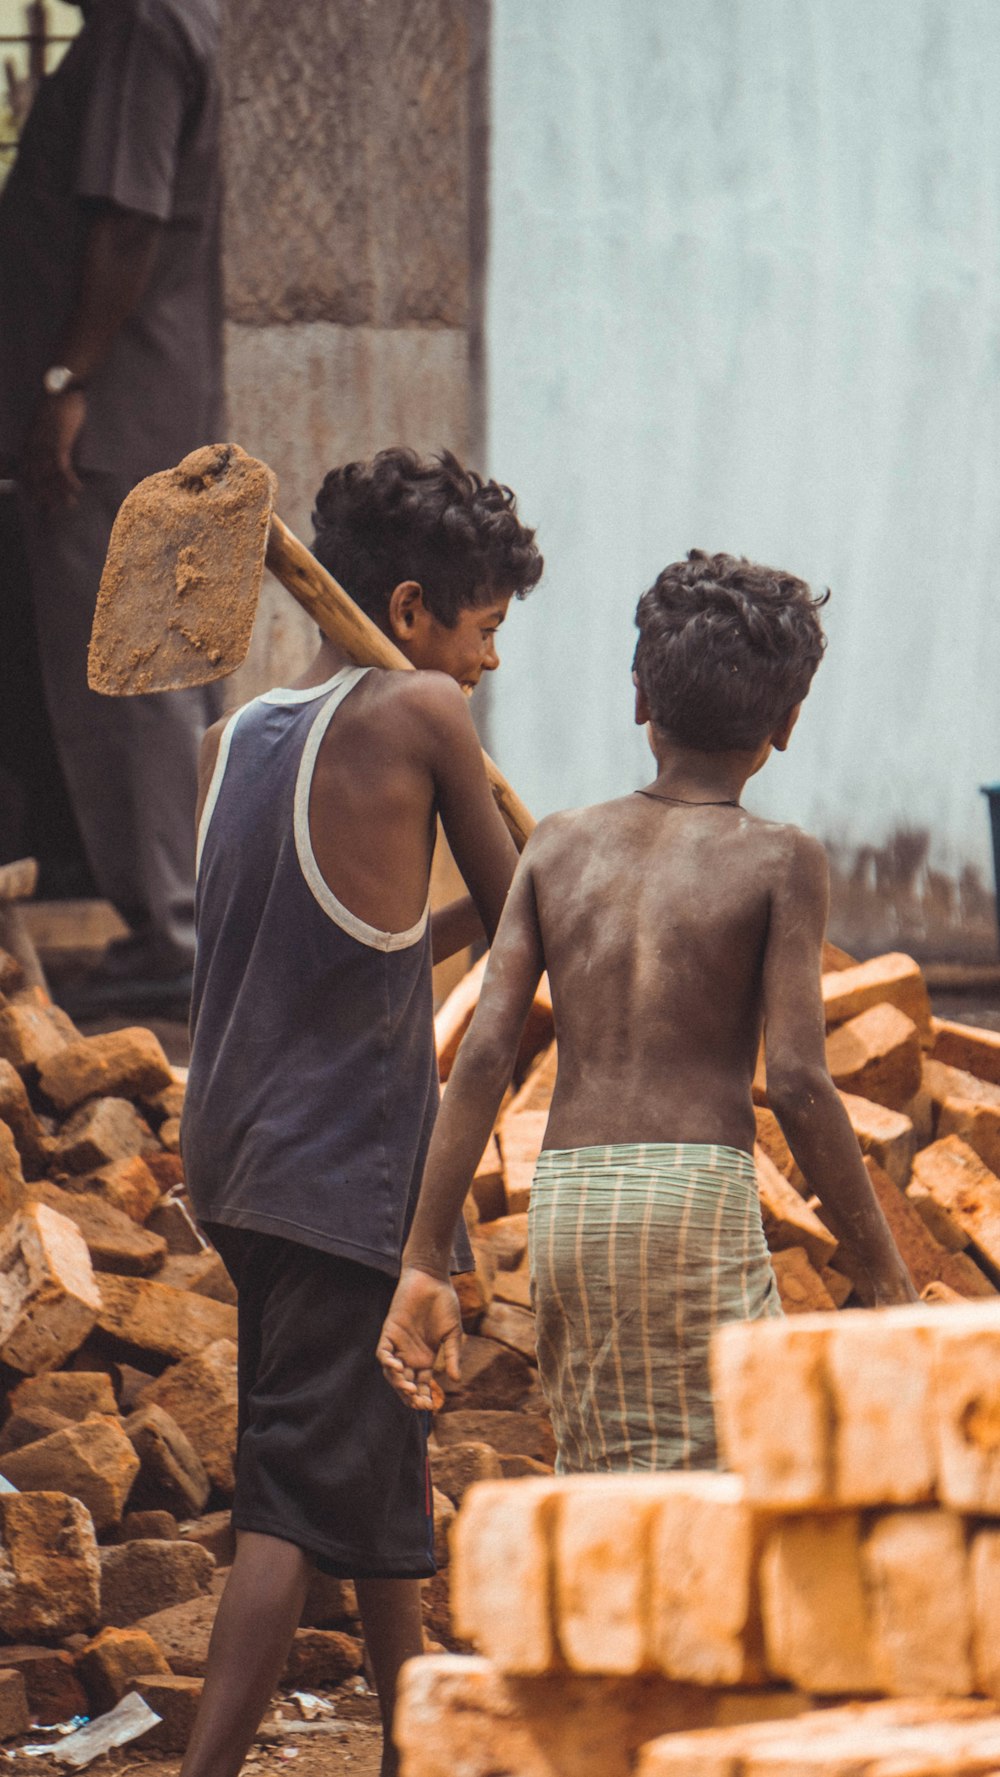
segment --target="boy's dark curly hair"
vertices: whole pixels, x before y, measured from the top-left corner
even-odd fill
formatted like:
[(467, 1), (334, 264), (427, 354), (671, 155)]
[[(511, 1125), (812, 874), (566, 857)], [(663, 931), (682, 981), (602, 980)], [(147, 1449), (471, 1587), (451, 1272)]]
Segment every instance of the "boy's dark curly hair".
[(313, 515), (315, 555), (371, 617), (383, 627), (393, 588), (406, 580), (419, 581), (428, 610), (446, 627), (454, 627), (462, 608), (483, 606), (499, 595), (525, 596), (541, 577), (544, 561), (534, 542), (534, 532), (517, 519), (515, 495), (507, 488), (464, 468), (450, 451), (428, 461), (409, 448), (395, 447), (381, 451), (369, 462), (353, 462), (329, 472), (317, 494)]
[(675, 743), (700, 750), (753, 749), (761, 745), (786, 713), (806, 695), (826, 644), (818, 613), (830, 595), (814, 596), (806, 583), (788, 573), (728, 555), (691, 550), (686, 560), (668, 565), (639, 601), (636, 614), (639, 637), (633, 662), (636, 678), (647, 699), (654, 725)]

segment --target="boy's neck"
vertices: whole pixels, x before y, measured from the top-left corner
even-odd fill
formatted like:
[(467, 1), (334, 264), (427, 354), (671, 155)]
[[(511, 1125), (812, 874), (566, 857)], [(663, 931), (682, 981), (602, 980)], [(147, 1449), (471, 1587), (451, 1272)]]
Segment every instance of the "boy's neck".
[(293, 681), (293, 688), (304, 689), (323, 684), (344, 667), (356, 664), (346, 653), (327, 637), (323, 637), (316, 653), (307, 667), (300, 676)]
[(655, 781), (646, 788), (650, 793), (676, 802), (703, 805), (711, 803), (737, 803), (747, 781), (763, 762), (760, 751), (749, 752), (742, 750), (705, 752), (681, 747), (655, 736), (654, 751), (659, 769)]

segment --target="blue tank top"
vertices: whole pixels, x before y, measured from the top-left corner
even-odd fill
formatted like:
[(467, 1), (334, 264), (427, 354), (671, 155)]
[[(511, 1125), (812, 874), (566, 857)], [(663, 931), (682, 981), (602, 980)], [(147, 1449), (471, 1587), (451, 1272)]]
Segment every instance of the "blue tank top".
[[(181, 1132), (187, 1184), (199, 1219), (272, 1233), (396, 1274), (439, 1099), (433, 1025), (429, 910), (409, 931), (386, 933), (370, 926), (339, 903), (319, 871), (309, 834), (309, 796), (318, 749), (341, 703), (369, 669), (348, 667), (317, 688), (271, 691), (239, 710), (225, 727), (201, 823), (196, 904), (198, 939), (192, 1002), (192, 1052)], [(471, 1261), (463, 1228), (457, 1263)]]

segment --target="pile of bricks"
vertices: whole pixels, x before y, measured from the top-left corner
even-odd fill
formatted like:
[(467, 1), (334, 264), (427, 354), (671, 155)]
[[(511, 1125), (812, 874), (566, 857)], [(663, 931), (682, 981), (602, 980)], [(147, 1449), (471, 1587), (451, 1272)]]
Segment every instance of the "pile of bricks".
[(555, 1477), (475, 1487), (463, 1503), (452, 1536), (453, 1605), (458, 1629), (480, 1650), (478, 1657), (429, 1656), (407, 1668), (398, 1727), (405, 1777), (632, 1777), (948, 1777), (1000, 1767), (1000, 1302), (831, 1316), (827, 1312), (721, 1329), (712, 1355), (720, 1435), (731, 1473)]
[[(230, 1279), (191, 1221), (178, 1145), (183, 1088), (151, 1032), (139, 1029), (86, 1038), (0, 952), (0, 1475), (19, 1491), (0, 1497), (0, 1737), (16, 1734), (28, 1718), (42, 1723), (104, 1708), (136, 1685), (163, 1718), (159, 1746), (181, 1745), (198, 1698), (216, 1601), (232, 1551), (229, 1524), (236, 1422), (236, 1315)], [(917, 1283), (932, 1298), (995, 1296), (1000, 1271), (1000, 1037), (933, 1020), (917, 965), (896, 955), (858, 966), (830, 949), (824, 979), (833, 1066), (880, 1196)], [(549, 1486), (555, 1447), (537, 1376), (527, 1268), (527, 1203), (556, 1073), (552, 1006), (543, 981), (525, 1031), (515, 1081), (478, 1169), (466, 1210), (477, 1268), (458, 1283), (466, 1332), (461, 1383), (440, 1389), (431, 1450), (440, 1574), (424, 1588), (430, 1643), (461, 1650), (474, 1624), (449, 1609), (448, 1527), (472, 1482), (523, 1479)], [(755, 1082), (762, 1203), (784, 1303), (791, 1312), (851, 1305), (851, 1268), (805, 1189), (768, 1108), (763, 1064)], [(314, 1585), (285, 1677), (301, 1685), (357, 1684), (363, 1658), (353, 1587), (324, 1578)], [(462, 981), (437, 1016), (439, 1055), (445, 1081), (480, 992), (481, 964)], [(713, 1721), (736, 1706), (729, 1691)], [(627, 1709), (649, 1725), (633, 1696)]]
[[(151, 1031), (136, 1028), (85, 1039), (38, 988), (24, 987), (15, 961), (0, 953), (0, 1474), (13, 1491), (0, 1492), (0, 1739), (11, 1739), (27, 1727), (105, 1711), (136, 1688), (163, 1719), (141, 1745), (167, 1751), (183, 1745), (199, 1698), (214, 1612), (232, 1548), (229, 1521), (236, 1428), (236, 1307), (231, 1281), (190, 1218), (178, 1145), (183, 1087)], [(356, 1685), (364, 1663), (353, 1587), (320, 1576), (312, 1589), (284, 1676), (296, 1686)], [(442, 1500), (443, 1533), (451, 1507)]]

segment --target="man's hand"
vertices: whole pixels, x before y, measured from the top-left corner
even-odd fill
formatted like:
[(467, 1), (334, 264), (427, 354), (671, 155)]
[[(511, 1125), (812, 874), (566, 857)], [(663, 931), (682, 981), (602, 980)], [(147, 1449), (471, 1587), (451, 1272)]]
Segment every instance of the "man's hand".
[(431, 1410), (431, 1375), (439, 1350), (443, 1350), (446, 1374), (455, 1382), (460, 1380), (459, 1353), (462, 1330), (459, 1303), (450, 1282), (432, 1276), (414, 1266), (405, 1267), (389, 1308), (376, 1350), (387, 1380), (406, 1403), (415, 1409)]
[(75, 505), (82, 490), (82, 483), (76, 471), (73, 459), (75, 447), (86, 417), (86, 396), (82, 389), (71, 389), (60, 395), (44, 397), (37, 408), (26, 443), (22, 480), (28, 496), (47, 509)]

